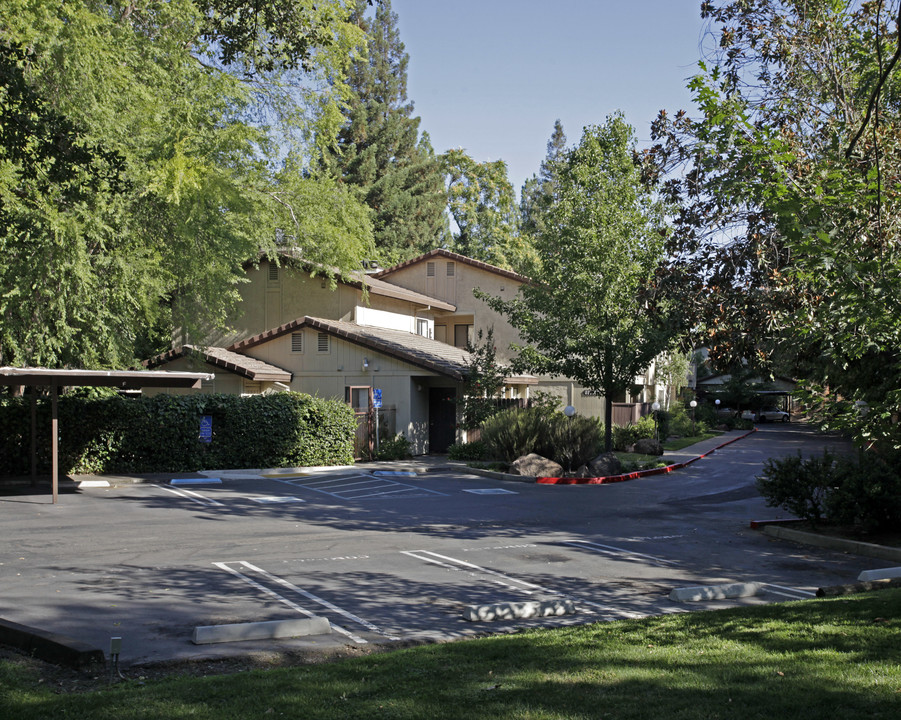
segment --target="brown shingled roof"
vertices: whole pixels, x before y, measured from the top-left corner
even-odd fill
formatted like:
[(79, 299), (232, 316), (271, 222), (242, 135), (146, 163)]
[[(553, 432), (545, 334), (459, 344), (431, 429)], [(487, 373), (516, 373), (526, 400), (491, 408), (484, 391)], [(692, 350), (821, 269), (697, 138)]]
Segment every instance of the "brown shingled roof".
[(233, 344), (228, 350), (239, 352), (304, 327), (309, 327), (424, 369), (461, 381), (466, 374), (471, 356), (464, 350), (439, 341), (408, 332), (361, 325), (354, 323), (306, 316)]
[(436, 257), (441, 257), (465, 264), (505, 277), (524, 283), (530, 283), (530, 279), (513, 271), (504, 269), (463, 255), (439, 248), (401, 263), (372, 274), (367, 277), (381, 279), (397, 271), (432, 259)]
[(226, 370), (254, 381), (264, 381), (288, 383), (293, 379), (291, 373), (278, 367), (249, 356), (243, 355), (221, 347), (201, 347), (188, 344), (178, 349), (171, 350), (144, 362), (149, 369), (191, 354), (195, 354), (209, 364)]

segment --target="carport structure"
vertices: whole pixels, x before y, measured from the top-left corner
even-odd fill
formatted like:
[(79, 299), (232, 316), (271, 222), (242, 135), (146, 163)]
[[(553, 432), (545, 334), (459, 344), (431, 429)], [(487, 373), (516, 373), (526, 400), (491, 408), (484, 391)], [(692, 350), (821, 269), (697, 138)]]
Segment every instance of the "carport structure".
[[(52, 503), (58, 503), (59, 468), (58, 453), (58, 396), (60, 387), (115, 387), (121, 389), (139, 390), (145, 387), (185, 388), (194, 389), (199, 388), (202, 382), (212, 380), (215, 375), (208, 373), (174, 372), (164, 371), (104, 370), (28, 368), (0, 367), (0, 385), (13, 386), (48, 387), (50, 391), (51, 406)], [(36, 477), (36, 397), (33, 393), (31, 408), (31, 469), (33, 482)]]

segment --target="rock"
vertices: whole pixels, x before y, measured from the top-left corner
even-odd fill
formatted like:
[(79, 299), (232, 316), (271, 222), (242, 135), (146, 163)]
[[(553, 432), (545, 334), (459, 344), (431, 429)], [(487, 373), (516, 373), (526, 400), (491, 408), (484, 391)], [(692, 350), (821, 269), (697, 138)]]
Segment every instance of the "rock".
[(662, 456), (664, 451), (661, 443), (657, 440), (653, 438), (642, 438), (635, 443), (634, 450), (635, 453), (647, 455)]
[(563, 467), (556, 463), (535, 453), (520, 457), (512, 463), (509, 474), (538, 477), (561, 477), (564, 473)]
[(622, 465), (618, 457), (612, 452), (600, 455), (588, 463), (587, 467), (589, 474), (587, 477), (604, 477), (622, 474)]

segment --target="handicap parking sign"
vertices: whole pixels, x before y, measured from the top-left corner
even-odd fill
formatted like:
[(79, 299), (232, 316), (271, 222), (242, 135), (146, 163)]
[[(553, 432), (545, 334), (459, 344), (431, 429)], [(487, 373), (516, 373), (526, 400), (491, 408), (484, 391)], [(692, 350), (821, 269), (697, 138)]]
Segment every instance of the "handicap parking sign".
[(200, 422), (199, 437), (198, 436), (199, 442), (210, 443), (212, 438), (212, 416), (205, 415), (201, 417)]
[(373, 389), (373, 408), (382, 408), (382, 389)]

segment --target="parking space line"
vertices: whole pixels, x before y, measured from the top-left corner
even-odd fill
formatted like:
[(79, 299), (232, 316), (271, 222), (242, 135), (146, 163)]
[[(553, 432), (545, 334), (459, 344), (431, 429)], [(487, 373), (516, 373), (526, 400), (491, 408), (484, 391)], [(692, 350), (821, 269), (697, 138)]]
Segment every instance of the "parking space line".
[[(502, 579), (496, 580), (490, 577), (486, 578), (491, 582), (502, 585), (526, 594), (531, 595), (538, 591), (570, 600), (578, 604), (606, 610), (607, 608), (601, 604), (579, 598), (557, 590), (512, 577), (503, 573), (455, 558), (424, 550), (400, 552), (420, 560), (456, 570), (469, 570), (471, 574), (482, 573)], [(520, 583), (515, 585), (509, 583)], [(422, 557), (426, 555), (432, 557)]]
[[(269, 588), (261, 584), (244, 574), (230, 567), (225, 563), (216, 562), (213, 565), (234, 575), (253, 587), (275, 598), (292, 609), (308, 617), (315, 617), (315, 614)], [(331, 628), (337, 632), (346, 636), (358, 644), (369, 644), (366, 640), (338, 625), (331, 624)]]
[(222, 502), (207, 498), (200, 494), (186, 489), (178, 490), (165, 485), (158, 485), (157, 487), (170, 493), (203, 505), (212, 506), (225, 506)]
[(384, 636), (391, 640), (400, 640), (400, 638), (389, 634), (375, 625), (301, 588), (252, 564), (245, 561), (240, 561), (240, 564), (249, 569), (260, 574), (275, 583), (293, 591), (335, 612), (373, 632)]
[(596, 543), (588, 541), (576, 540), (574, 541), (564, 541), (564, 544), (591, 550), (595, 552), (611, 555), (619, 555), (630, 556), (650, 560), (665, 565), (674, 566), (678, 564), (674, 561), (668, 560), (654, 556), (636, 552), (623, 548)]
[(431, 495), (446, 496), (446, 494), (437, 491), (369, 475), (357, 475), (308, 481), (304, 479), (287, 480), (275, 478), (268, 478), (297, 487), (308, 489), (343, 500), (349, 500), (387, 496), (397, 496), (406, 493), (408, 497), (419, 497)]

